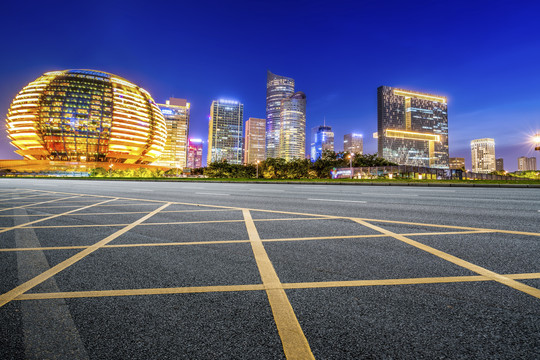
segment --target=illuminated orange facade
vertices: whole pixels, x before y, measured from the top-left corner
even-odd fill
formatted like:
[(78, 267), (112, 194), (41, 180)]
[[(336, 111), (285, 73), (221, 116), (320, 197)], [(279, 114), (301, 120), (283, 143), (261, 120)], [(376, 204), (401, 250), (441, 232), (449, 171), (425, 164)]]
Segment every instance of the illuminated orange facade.
[(22, 89), (12, 102), (7, 115), (7, 132), (12, 144), (19, 150), (15, 152), (29, 160), (41, 160), (120, 163), (131, 164), (148, 164), (158, 158), (163, 151), (167, 132), (164, 118), (160, 110), (148, 92), (121, 77), (99, 71), (87, 70), (65, 70), (46, 73)]

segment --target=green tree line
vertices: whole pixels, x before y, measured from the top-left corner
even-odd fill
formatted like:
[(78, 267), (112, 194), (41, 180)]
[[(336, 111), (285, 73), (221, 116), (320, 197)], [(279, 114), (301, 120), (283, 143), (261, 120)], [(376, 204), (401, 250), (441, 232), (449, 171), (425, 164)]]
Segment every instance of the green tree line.
[[(332, 168), (350, 167), (349, 152), (341, 152), (325, 151), (320, 158), (313, 162), (308, 159), (296, 159), (288, 161), (281, 158), (269, 158), (257, 164), (240, 165), (236, 164), (231, 164), (225, 161), (214, 162), (209, 164), (206, 168), (191, 169), (190, 175), (204, 175), (210, 178), (255, 178), (268, 179), (326, 179), (331, 177)], [(145, 178), (175, 176), (183, 173), (178, 169), (171, 169), (167, 171), (149, 169), (145, 168), (120, 170), (116, 169), (96, 168), (90, 171), (90, 177), (140, 177)], [(373, 154), (352, 154), (352, 167), (397, 165)]]

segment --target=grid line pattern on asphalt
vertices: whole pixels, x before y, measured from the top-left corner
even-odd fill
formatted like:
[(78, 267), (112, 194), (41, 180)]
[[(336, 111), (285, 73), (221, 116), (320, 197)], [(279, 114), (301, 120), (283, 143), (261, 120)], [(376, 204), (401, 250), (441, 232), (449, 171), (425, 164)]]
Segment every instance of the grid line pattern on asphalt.
[[(11, 301), (36, 300), (66, 298), (80, 298), (223, 292), (266, 291), (286, 357), (290, 359), (314, 358), (310, 347), (287, 296), (286, 289), (299, 289), (339, 287), (392, 286), (423, 284), (482, 282), (496, 282), (540, 299), (540, 290), (517, 280), (540, 279), (540, 272), (500, 274), (414, 240), (409, 237), (486, 234), (509, 234), (538, 237), (540, 233), (413, 222), (348, 217), (259, 209), (119, 197), (24, 189), (13, 191), (0, 193), (0, 212), (18, 209), (44, 213), (27, 215), (40, 218), (18, 225), (0, 227), (0, 233), (23, 229), (56, 229), (106, 227), (122, 227), (112, 234), (91, 245), (48, 246), (28, 248), (7, 247), (0, 242), (0, 254), (13, 252), (81, 250), (75, 254), (32, 279), (0, 295), (0, 308)], [(250, 243), (263, 284), (251, 284), (128, 289), (29, 293), (28, 291), (62, 271), (66, 270), (85, 257), (98, 250), (136, 248), (239, 244)], [(391, 239), (400, 241), (460, 267), (471, 271), (477, 275), (369, 279), (326, 281), (282, 282), (279, 277), (265, 248), (265, 244), (331, 241), (352, 241), (372, 238), (381, 241)], [(172, 226), (179, 227), (190, 224), (223, 224), (244, 222), (249, 238), (225, 239), (227, 240), (112, 243), (118, 237), (127, 235), (136, 228)], [(372, 233), (319, 236), (260, 238), (256, 223), (310, 221), (339, 220), (357, 224), (364, 230), (369, 229)], [(212, 213), (224, 214), (239, 210), (239, 219), (215, 219), (195, 221), (170, 221), (148, 222), (150, 218), (159, 215), (173, 218), (183, 213), (201, 216)], [(442, 231), (397, 233), (371, 223), (411, 225), (428, 228), (438, 228)], [(79, 218), (80, 223), (73, 225), (58, 224), (46, 225), (35, 225), (43, 222), (53, 220), (58, 221), (71, 215), (79, 215), (103, 217), (103, 222), (96, 223), (94, 218), (86, 224)], [(125, 223), (111, 223), (113, 215), (136, 215), (141, 217)], [(255, 212), (290, 216), (279, 218), (251, 218)], [(125, 211), (124, 206), (149, 206), (148, 211)], [(49, 213), (44, 210), (55, 208), (70, 208), (59, 213)], [(117, 206), (122, 211), (95, 211), (96, 207), (107, 209)], [(166, 208), (182, 205), (188, 208), (180, 210), (171, 210)], [(40, 201), (43, 197), (51, 197), (50, 201)], [(3, 214), (0, 219), (14, 216)], [(94, 212), (83, 212), (90, 209)]]

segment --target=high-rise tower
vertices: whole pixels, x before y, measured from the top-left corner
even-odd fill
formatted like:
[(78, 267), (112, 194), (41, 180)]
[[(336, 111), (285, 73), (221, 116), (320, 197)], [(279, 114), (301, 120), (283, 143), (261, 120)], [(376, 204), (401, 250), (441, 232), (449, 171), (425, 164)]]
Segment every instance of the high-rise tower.
[(279, 157), (280, 145), (281, 125), (282, 100), (287, 99), (294, 94), (294, 88), (295, 84), (292, 78), (276, 75), (267, 70), (266, 112), (266, 158), (274, 158)]
[(381, 85), (378, 89), (378, 156), (402, 165), (420, 166), (449, 169), (448, 130), (447, 101), (445, 97), (389, 87)]
[(163, 114), (166, 123), (167, 131), (166, 141), (163, 153), (153, 165), (171, 166), (177, 168), (182, 168), (186, 167), (187, 155), (187, 142), (189, 129), (190, 111), (190, 103), (185, 99), (171, 98), (164, 104), (157, 104)]
[(477, 173), (490, 173), (496, 171), (495, 141), (491, 138), (485, 138), (483, 139), (477, 139), (471, 141), (472, 172)]
[(280, 126), (280, 137), (278, 157), (288, 161), (294, 159), (301, 159), (305, 158), (305, 137), (306, 115), (306, 95), (302, 92), (296, 92), (291, 96), (281, 101)]
[(243, 154), (243, 107), (245, 106), (237, 101), (227, 100), (220, 100), (218, 101), (213, 101), (211, 105), (209, 127), (207, 163), (225, 160), (232, 164), (242, 164)]

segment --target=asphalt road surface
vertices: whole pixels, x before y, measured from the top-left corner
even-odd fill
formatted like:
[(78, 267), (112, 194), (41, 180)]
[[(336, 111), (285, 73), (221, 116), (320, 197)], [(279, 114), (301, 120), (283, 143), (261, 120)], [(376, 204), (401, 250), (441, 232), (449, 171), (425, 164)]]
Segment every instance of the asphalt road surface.
[(540, 359), (540, 189), (414, 187), (148, 182), (0, 179), (0, 359), (443, 359)]

